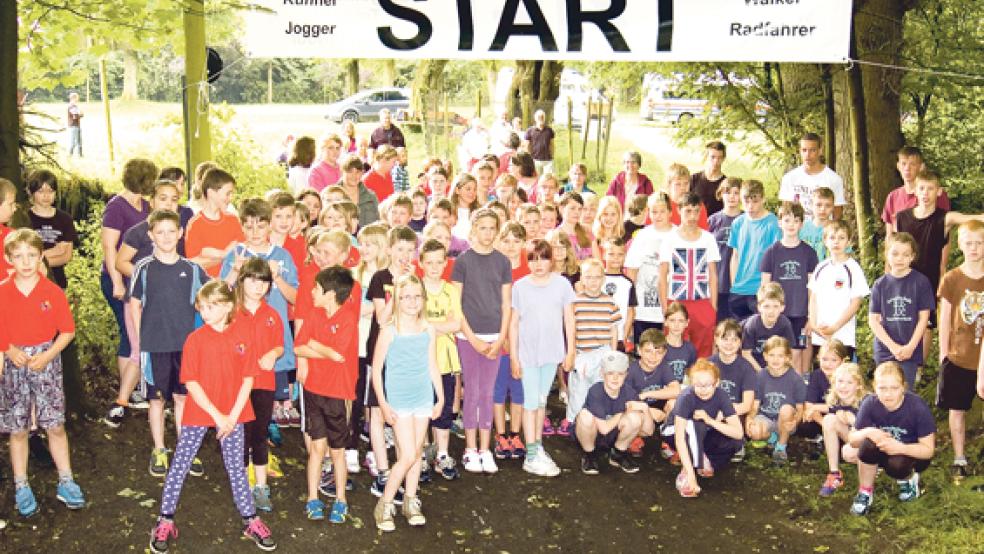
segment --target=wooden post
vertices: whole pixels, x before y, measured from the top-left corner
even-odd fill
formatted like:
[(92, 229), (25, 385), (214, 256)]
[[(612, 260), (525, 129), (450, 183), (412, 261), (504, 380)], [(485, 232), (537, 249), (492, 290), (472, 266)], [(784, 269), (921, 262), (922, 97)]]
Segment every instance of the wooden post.
[(602, 139), (602, 125), (605, 108), (603, 101), (599, 99), (598, 104), (597, 113), (596, 140), (596, 168), (599, 172), (603, 169), (600, 156)]
[[(582, 134), (583, 140), (580, 160), (586, 160), (586, 152), (589, 136), (588, 132), (592, 115), (593, 102), (589, 100), (587, 104), (587, 111)], [(573, 121), (569, 119), (568, 124), (569, 129), (573, 127)]]
[(267, 76), (267, 103), (272, 105), (273, 101), (273, 61), (272, 59), (268, 61)]
[(571, 162), (568, 167), (572, 166), (575, 162), (574, 137), (574, 134), (572, 126), (573, 114), (573, 102), (572, 98), (568, 96), (567, 100), (568, 142), (568, 150)]
[(115, 174), (115, 167), (113, 166), (114, 158), (114, 154), (112, 128), (110, 108), (110, 103), (108, 91), (106, 67), (104, 58), (100, 58), (99, 64), (100, 89), (106, 122), (108, 146), (108, 155), (112, 170)]
[(609, 146), (611, 134), (611, 130), (613, 121), (614, 101), (613, 100), (608, 103), (607, 117), (605, 123), (604, 143), (602, 159), (602, 172), (605, 173), (607, 166), (607, 155), (609, 150)]
[(449, 122), (449, 95), (446, 89), (444, 92), (444, 107), (443, 120), (445, 144), (445, 158), (451, 159), (451, 130)]
[(185, 74), (187, 82), (187, 102), (189, 117), (187, 136), (189, 141), (190, 167), (195, 168), (201, 162), (211, 159), (210, 140), (209, 107), (206, 61), (205, 24), (204, 17), (205, 9), (203, 0), (186, 0), (183, 18), (185, 41)]
[(477, 90), (477, 106), (476, 115), (478, 118), (482, 118), (482, 110), (483, 96), (481, 86)]

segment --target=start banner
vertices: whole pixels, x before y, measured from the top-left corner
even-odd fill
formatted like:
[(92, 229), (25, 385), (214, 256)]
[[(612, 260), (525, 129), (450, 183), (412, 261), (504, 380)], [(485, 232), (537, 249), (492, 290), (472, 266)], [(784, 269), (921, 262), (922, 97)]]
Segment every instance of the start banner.
[(848, 60), (852, 10), (852, 0), (250, 0), (254, 8), (246, 14), (244, 43), (248, 54), (254, 57), (352, 58), (518, 59), (602, 61), (756, 61), (836, 63)]

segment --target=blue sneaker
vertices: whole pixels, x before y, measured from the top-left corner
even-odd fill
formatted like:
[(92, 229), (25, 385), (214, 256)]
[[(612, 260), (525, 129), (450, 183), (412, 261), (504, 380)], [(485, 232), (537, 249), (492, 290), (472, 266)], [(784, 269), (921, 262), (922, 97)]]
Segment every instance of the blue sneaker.
[(325, 519), (325, 510), (326, 506), (324, 502), (319, 499), (308, 500), (306, 504), (306, 515), (309, 520), (318, 521)]
[(348, 505), (337, 500), (333, 502), (329, 518), (330, 523), (341, 524), (347, 520), (348, 514)]
[(851, 513), (858, 516), (866, 515), (870, 510), (873, 500), (873, 495), (865, 492), (859, 491), (854, 499), (850, 509)]
[(914, 472), (909, 480), (898, 480), (899, 489), (899, 493), (898, 497), (901, 502), (908, 502), (916, 499), (920, 496), (919, 473)]
[(39, 508), (32, 490), (29, 485), (17, 489), (15, 493), (15, 504), (19, 514), (23, 517), (30, 517), (34, 515), (38, 512)]
[(772, 432), (768, 438), (767, 441), (767, 446), (770, 448), (774, 448), (778, 442), (779, 438), (779, 436), (776, 432)]
[[(326, 471), (323, 471), (321, 477), (319, 485), (319, 492), (331, 498), (336, 498), (337, 494), (334, 472), (330, 470)], [(351, 478), (347, 478), (346, 485), (346, 491), (353, 491), (355, 487), (354, 481)]]
[(86, 503), (85, 498), (78, 484), (74, 481), (63, 481), (58, 483), (57, 490), (57, 499), (64, 503), (67, 508), (74, 510), (84, 508)]
[(272, 422), (268, 426), (268, 440), (271, 445), (275, 447), (281, 446), (282, 442), (282, 438), (279, 427), (276, 423)]

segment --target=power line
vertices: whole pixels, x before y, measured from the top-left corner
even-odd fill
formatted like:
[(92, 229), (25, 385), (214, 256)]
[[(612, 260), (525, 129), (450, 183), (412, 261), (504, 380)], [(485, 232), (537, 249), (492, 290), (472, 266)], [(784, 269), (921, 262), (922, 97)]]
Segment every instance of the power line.
[(848, 69), (853, 64), (858, 64), (918, 73), (959, 78), (978, 81), (984, 81), (984, 75), (978, 74), (969, 74), (940, 70), (926, 68), (896, 65), (856, 59), (848, 59)]

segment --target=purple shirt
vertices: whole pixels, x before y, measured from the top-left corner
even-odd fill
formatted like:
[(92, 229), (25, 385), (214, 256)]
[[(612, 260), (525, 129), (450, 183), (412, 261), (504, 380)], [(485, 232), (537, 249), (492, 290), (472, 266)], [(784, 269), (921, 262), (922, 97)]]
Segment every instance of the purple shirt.
[[(103, 229), (112, 229), (119, 232), (114, 248), (118, 251), (123, 241), (125, 232), (138, 223), (146, 220), (150, 212), (150, 206), (148, 202), (141, 198), (141, 210), (136, 209), (122, 196), (116, 195), (106, 204), (103, 215), (102, 224)], [(107, 273), (105, 261), (101, 272)]]
[(756, 397), (760, 402), (759, 413), (773, 420), (777, 420), (781, 409), (784, 405), (790, 405), (794, 407), (806, 401), (807, 387), (803, 380), (795, 370), (788, 368), (786, 372), (777, 378), (766, 370), (760, 371), (759, 376)]
[(764, 370), (765, 364), (763, 346), (768, 339), (774, 336), (779, 336), (787, 339), (791, 348), (797, 344), (790, 321), (786, 316), (780, 314), (775, 324), (770, 328), (766, 327), (760, 315), (756, 314), (746, 319), (743, 325), (742, 350), (751, 350), (753, 357)]
[[(643, 369), (638, 360), (629, 365), (628, 376), (625, 384), (640, 394), (647, 392), (660, 390), (677, 380), (669, 367), (662, 364), (658, 365), (653, 371), (647, 371)], [(666, 400), (646, 399), (647, 404), (651, 406)]]
[(736, 412), (728, 394), (720, 388), (716, 388), (712, 396), (706, 400), (700, 399), (692, 387), (688, 387), (680, 394), (670, 416), (691, 420), (696, 410), (704, 410), (708, 416), (715, 419), (719, 416), (726, 418), (736, 415)]
[(910, 392), (906, 392), (901, 405), (894, 411), (889, 411), (874, 394), (867, 396), (862, 402), (857, 413), (855, 428), (859, 430), (872, 427), (878, 428), (887, 432), (900, 442), (907, 444), (913, 444), (918, 442), (919, 438), (925, 437), (936, 432), (936, 422), (927, 404), (917, 394)]
[(818, 257), (816, 251), (805, 242), (800, 241), (798, 245), (792, 248), (784, 246), (781, 242), (776, 242), (765, 251), (759, 266), (760, 271), (770, 273), (772, 281), (779, 283), (783, 290), (785, 298), (785, 306), (783, 314), (789, 318), (798, 317), (806, 317), (808, 313), (808, 279), (818, 263)]
[(743, 396), (746, 391), (755, 391), (758, 377), (755, 370), (747, 360), (740, 355), (730, 364), (724, 363), (718, 354), (714, 354), (708, 360), (718, 367), (720, 374), (719, 389), (725, 392), (733, 403), (739, 403), (743, 401)]
[(682, 345), (678, 347), (666, 344), (666, 353), (660, 365), (662, 367), (667, 367), (672, 371), (673, 379), (682, 383), (687, 369), (693, 365), (697, 358), (695, 347), (688, 341), (683, 341)]
[(728, 244), (731, 234), (732, 224), (738, 216), (730, 216), (722, 211), (711, 214), (708, 220), (709, 231), (713, 234), (718, 244), (721, 260), (718, 264), (718, 292), (722, 294), (730, 292), (731, 285), (730, 270), (730, 263), (732, 255), (732, 249)]
[(638, 397), (638, 393), (627, 384), (623, 384), (616, 398), (609, 396), (604, 387), (604, 382), (598, 382), (591, 386), (587, 394), (584, 406), (592, 415), (599, 419), (606, 420), (615, 415), (626, 412), (626, 403), (630, 401), (637, 401)]
[[(899, 278), (886, 274), (879, 278), (872, 287), (869, 308), (869, 313), (881, 314), (881, 323), (891, 339), (900, 345), (904, 345), (910, 341), (915, 331), (921, 311), (933, 311), (935, 307), (935, 296), (934, 291), (927, 277), (915, 270), (911, 270), (906, 276)], [(875, 361), (879, 363), (895, 359), (889, 350), (878, 338), (874, 336), (874, 349)], [(922, 360), (923, 342), (919, 340), (910, 360)]]

